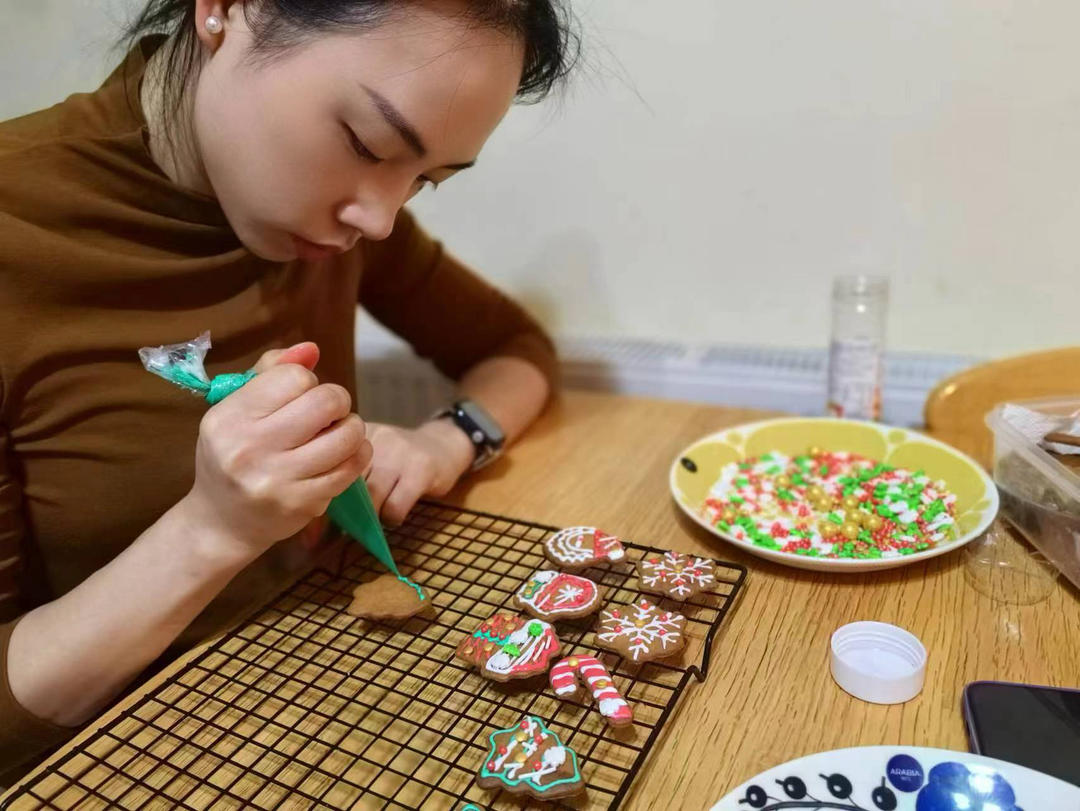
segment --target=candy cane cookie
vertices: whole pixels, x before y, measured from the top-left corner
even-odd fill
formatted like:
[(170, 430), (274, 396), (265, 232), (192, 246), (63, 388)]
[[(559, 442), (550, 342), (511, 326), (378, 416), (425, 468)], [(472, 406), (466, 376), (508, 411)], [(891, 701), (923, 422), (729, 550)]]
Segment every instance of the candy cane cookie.
[(561, 660), (552, 667), (549, 676), (551, 685), (557, 696), (564, 699), (576, 695), (579, 690), (579, 679), (585, 682), (598, 706), (600, 712), (612, 726), (622, 726), (632, 723), (633, 717), (630, 706), (615, 688), (611, 676), (605, 667), (597, 658), (590, 656), (572, 656)]

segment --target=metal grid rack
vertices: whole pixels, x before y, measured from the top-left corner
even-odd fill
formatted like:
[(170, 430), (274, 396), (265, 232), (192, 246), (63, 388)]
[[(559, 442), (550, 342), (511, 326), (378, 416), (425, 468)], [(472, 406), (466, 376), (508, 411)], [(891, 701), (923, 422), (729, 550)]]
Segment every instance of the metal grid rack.
[[(424, 502), (404, 526), (389, 533), (401, 570), (423, 586), (436, 610), (434, 617), (384, 623), (357, 619), (344, 612), (355, 586), (378, 575), (375, 561), (351, 543), (344, 550), (337, 573), (316, 570), (143, 696), (9, 798), (4, 808), (332, 808), (459, 809), (467, 801), (485, 808), (519, 808), (525, 799), (476, 787), (473, 778), (487, 752), (488, 733), (515, 724), (525, 712), (539, 716), (578, 755), (588, 792), (564, 807), (617, 809), (690, 680), (706, 678), (715, 634), (746, 579), (744, 567), (718, 562), (716, 591), (682, 603), (639, 593), (633, 562), (659, 550), (628, 542), (626, 561), (585, 573), (604, 587), (605, 604), (630, 603), (642, 596), (686, 615), (688, 645), (679, 656), (632, 666), (611, 653), (600, 653), (620, 690), (634, 708), (634, 725), (612, 730), (588, 702), (557, 700), (543, 677), (506, 684), (486, 680), (452, 657), (459, 642), (500, 607), (513, 610), (512, 597), (519, 585), (546, 562), (539, 542), (556, 528)], [(565, 655), (592, 653), (592, 616), (556, 623)]]

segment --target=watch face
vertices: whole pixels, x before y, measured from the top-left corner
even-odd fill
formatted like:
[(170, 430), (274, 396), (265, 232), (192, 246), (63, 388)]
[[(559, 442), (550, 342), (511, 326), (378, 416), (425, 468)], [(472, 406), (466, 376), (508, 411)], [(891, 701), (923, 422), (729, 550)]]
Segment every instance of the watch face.
[(505, 438), (501, 429), (482, 407), (471, 401), (463, 401), (458, 405), (461, 409), (487, 436), (494, 444), (501, 444)]

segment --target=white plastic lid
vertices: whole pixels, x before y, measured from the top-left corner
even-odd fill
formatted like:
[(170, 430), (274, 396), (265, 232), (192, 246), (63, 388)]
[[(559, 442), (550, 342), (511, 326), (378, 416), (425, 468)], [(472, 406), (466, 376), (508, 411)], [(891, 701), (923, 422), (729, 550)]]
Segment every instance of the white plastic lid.
[(890, 624), (872, 621), (861, 621), (845, 625), (836, 630), (831, 637), (831, 671), (835, 680), (846, 692), (864, 701), (882, 704), (904, 703), (918, 695), (924, 684), (927, 653), (919, 639), (904, 629)]

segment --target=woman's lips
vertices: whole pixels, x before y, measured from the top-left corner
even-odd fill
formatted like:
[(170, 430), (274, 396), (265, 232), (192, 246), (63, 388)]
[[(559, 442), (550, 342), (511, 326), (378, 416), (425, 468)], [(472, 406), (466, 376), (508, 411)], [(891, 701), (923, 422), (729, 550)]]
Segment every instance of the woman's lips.
[(298, 258), (311, 261), (325, 259), (344, 252), (345, 248), (338, 246), (315, 243), (298, 236), (294, 234), (290, 234)]

